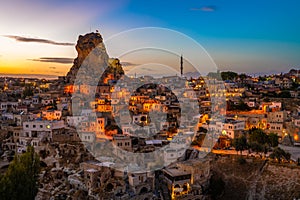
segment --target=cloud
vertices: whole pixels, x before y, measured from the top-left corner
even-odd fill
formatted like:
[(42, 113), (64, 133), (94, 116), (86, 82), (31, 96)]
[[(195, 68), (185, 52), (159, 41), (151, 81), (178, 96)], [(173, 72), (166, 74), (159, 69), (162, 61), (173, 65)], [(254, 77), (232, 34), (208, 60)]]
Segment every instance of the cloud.
[(5, 37), (9, 38), (14, 39), (19, 42), (29, 42), (42, 43), (54, 45), (69, 46), (73, 46), (74, 44), (75, 43), (62, 42), (58, 42), (46, 39), (36, 38), (25, 37), (12, 35), (3, 35), (3, 37)]
[(65, 64), (69, 64), (73, 63), (73, 60), (75, 59), (71, 58), (67, 58), (59, 57), (61, 58), (53, 57), (40, 57), (42, 58), (34, 59), (28, 59), (32, 61), (45, 62), (49, 62), (56, 63)]
[(189, 10), (196, 11), (211, 12), (217, 11), (216, 10), (216, 6), (204, 6), (200, 8), (192, 8)]
[(126, 66), (124, 67), (129, 66), (137, 66), (140, 64), (129, 62), (121, 62), (122, 66)]

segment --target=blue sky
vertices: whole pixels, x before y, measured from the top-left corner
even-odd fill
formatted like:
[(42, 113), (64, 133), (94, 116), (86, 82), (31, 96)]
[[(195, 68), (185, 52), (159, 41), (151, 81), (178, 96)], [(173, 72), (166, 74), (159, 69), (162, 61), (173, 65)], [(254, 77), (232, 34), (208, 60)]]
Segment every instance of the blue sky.
[[(0, 16), (3, 22), (0, 28), (0, 36), (17, 36), (46, 39), (53, 41), (75, 43), (79, 34), (83, 34), (98, 29), (105, 39), (122, 31), (134, 28), (147, 27), (161, 27), (176, 30), (192, 38), (204, 47), (221, 70), (231, 70), (253, 74), (264, 73), (275, 73), (284, 72), (292, 68), (299, 68), (300, 62), (300, 11), (300, 1), (294, 0), (259, 0), (243, 0), (179, 0), (175, 1), (163, 0), (116, 0), (106, 1), (102, 0), (94, 1), (57, 1), (14, 0), (1, 2)], [(0, 43), (3, 48), (0, 51), (0, 73), (10, 70), (21, 69), (26, 73), (42, 73), (55, 74), (64, 73), (70, 68), (71, 64), (65, 63), (37, 62), (38, 58), (49, 57), (62, 57), (73, 58), (77, 56), (73, 46), (58, 46), (47, 44), (28, 43), (17, 41), (7, 37), (0, 37)], [(40, 71), (34, 66), (39, 65), (48, 70)], [(27, 65), (33, 66), (29, 72)], [(136, 62), (133, 60), (126, 60), (126, 62)], [(1, 72), (1, 68), (7, 70)]]

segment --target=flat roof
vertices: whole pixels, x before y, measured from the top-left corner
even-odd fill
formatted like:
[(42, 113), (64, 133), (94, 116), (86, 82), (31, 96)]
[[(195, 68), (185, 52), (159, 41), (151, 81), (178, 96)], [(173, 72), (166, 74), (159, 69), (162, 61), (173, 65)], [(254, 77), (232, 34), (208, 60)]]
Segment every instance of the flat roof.
[(189, 175), (192, 174), (186, 171), (175, 168), (168, 168), (163, 170), (164, 171), (169, 174), (169, 175), (173, 177), (185, 175)]

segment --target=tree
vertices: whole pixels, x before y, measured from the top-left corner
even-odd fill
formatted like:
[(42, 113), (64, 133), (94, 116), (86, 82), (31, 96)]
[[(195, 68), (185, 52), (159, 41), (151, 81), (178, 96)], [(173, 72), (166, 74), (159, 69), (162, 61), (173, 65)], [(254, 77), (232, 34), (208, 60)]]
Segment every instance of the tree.
[(243, 111), (248, 111), (252, 109), (247, 105), (247, 104), (242, 101), (238, 101), (240, 102), (236, 105), (235, 104), (233, 101), (229, 100), (227, 102), (227, 110), (232, 111), (236, 110)]
[(287, 152), (286, 152), (282, 149), (280, 147), (276, 147), (270, 155), (270, 158), (274, 159), (275, 158), (280, 162), (282, 161), (280, 160), (287, 159), (285, 160), (290, 160), (291, 154)]
[(246, 79), (248, 76), (244, 73), (240, 74), (237, 76), (242, 80)]
[(31, 86), (30, 85), (26, 85), (28, 86), (25, 86), (25, 88), (23, 92), (23, 98), (30, 97), (28, 96), (33, 96), (33, 90)]
[(266, 81), (267, 79), (266, 75), (264, 76), (259, 76), (258, 80), (259, 78), (259, 81)]
[(235, 108), (235, 110), (246, 111), (252, 110), (251, 109), (247, 104), (242, 101), (239, 101), (239, 103)]
[(39, 170), (40, 172), (40, 161), (38, 155), (34, 152), (34, 148), (32, 146), (28, 146), (27, 151), (20, 156), (15, 156), (7, 171), (0, 181), (0, 193), (1, 199), (5, 200), (8, 199), (12, 200), (25, 199), (34, 199), (37, 193), (38, 189), (37, 185)]
[(291, 95), (289, 91), (287, 90), (280, 92), (278, 96), (278, 97), (283, 98), (291, 98)]
[(268, 142), (271, 147), (277, 147), (279, 143), (278, 140), (278, 135), (274, 133), (270, 133), (268, 136), (268, 138), (269, 142)]
[(242, 156), (242, 151), (247, 149), (248, 147), (248, 145), (246, 137), (244, 135), (240, 137), (234, 139), (233, 144), (233, 145), (237, 152), (240, 151), (240, 152)]
[(235, 80), (233, 79), (237, 78), (238, 74), (234, 72), (230, 71), (226, 71), (228, 72), (221, 72), (222, 81), (223, 80)]
[(249, 137), (250, 143), (256, 142), (262, 145), (267, 144), (269, 140), (267, 134), (261, 129), (253, 129), (249, 131)]
[(256, 142), (251, 142), (253, 143), (249, 143), (251, 144), (249, 145), (252, 151), (256, 152), (257, 153), (263, 152), (263, 145)]
[(292, 89), (297, 89), (299, 87), (299, 83), (298, 83), (294, 81), (292, 83)]

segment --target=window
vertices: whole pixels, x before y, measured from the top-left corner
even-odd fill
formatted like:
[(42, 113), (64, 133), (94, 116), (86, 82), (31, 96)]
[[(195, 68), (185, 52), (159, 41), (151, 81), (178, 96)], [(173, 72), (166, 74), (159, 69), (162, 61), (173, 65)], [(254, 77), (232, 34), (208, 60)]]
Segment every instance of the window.
[(27, 124), (24, 126), (27, 128), (30, 126)]
[(36, 128), (36, 125), (33, 125), (33, 128)]
[(139, 179), (142, 183), (144, 179), (144, 177), (143, 176), (139, 176)]
[(40, 125), (40, 128), (43, 128), (43, 125)]

